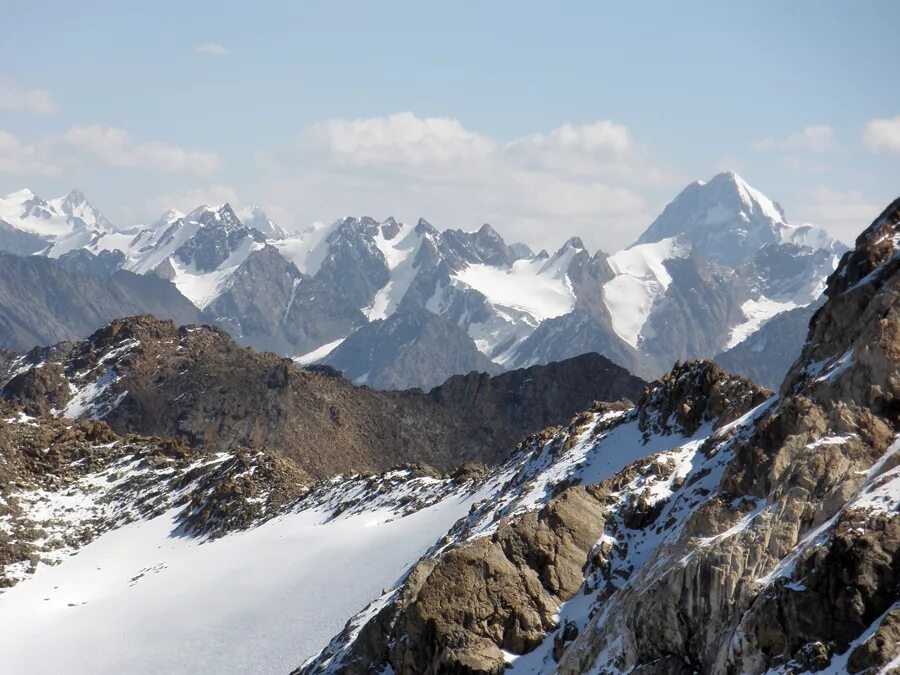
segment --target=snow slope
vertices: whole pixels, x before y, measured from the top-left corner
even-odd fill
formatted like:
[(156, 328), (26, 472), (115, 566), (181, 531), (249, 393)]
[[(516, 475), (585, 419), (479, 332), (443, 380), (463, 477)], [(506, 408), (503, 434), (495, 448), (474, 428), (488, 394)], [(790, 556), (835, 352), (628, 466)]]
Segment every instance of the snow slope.
[[(0, 673), (18, 675), (24, 672), (109, 673), (172, 673), (222, 672), (285, 673), (322, 648), (351, 615), (397, 581), (406, 568), (463, 514), (478, 495), (457, 491), (435, 504), (401, 517), (382, 494), (383, 506), (332, 518), (330, 510), (320, 506), (289, 512), (257, 527), (209, 541), (179, 535), (174, 511), (108, 532), (56, 566), (40, 565), (34, 575), (0, 595), (0, 630), (4, 644)], [(387, 495), (396, 501), (407, 491), (403, 484)], [(53, 649), (46, 649), (48, 635), (53, 635)]]
[(574, 307), (575, 297), (564, 266), (548, 266), (548, 261), (537, 259), (522, 259), (514, 262), (511, 270), (484, 264), (471, 264), (461, 271), (455, 274), (453, 278), (485, 295), (490, 302), (496, 306), (516, 309), (526, 312), (538, 322), (567, 313)]
[(370, 321), (387, 318), (395, 312), (418, 272), (416, 256), (427, 234), (418, 234), (416, 229), (398, 222), (399, 232), (389, 240), (384, 236), (385, 228), (383, 223), (379, 228), (373, 240), (385, 259), (390, 273), (390, 280), (377, 293), (371, 305), (363, 310)]
[(664, 264), (668, 260), (687, 255), (687, 250), (679, 245), (676, 238), (672, 237), (657, 242), (639, 245), (616, 253), (607, 260), (616, 276), (603, 286), (604, 301), (611, 315), (613, 328), (620, 337), (636, 348), (641, 330), (649, 316), (655, 300), (665, 292), (672, 280)]

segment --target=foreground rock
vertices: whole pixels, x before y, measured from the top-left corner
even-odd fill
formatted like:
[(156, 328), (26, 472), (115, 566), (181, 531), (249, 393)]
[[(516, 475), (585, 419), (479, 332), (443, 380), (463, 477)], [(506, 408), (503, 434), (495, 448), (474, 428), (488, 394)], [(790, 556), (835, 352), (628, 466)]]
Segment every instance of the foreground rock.
[(808, 342), (775, 396), (708, 363), (685, 363), (648, 389), (635, 409), (622, 412), (601, 405), (575, 418), (569, 426), (534, 436), (500, 472), (508, 478), (503, 491), (475, 506), (393, 590), (349, 622), (327, 649), (297, 672), (496, 673), (504, 672), (625, 673), (897, 672), (900, 662), (897, 628), (900, 595), (900, 199), (866, 230), (829, 280), (826, 303), (813, 318)]

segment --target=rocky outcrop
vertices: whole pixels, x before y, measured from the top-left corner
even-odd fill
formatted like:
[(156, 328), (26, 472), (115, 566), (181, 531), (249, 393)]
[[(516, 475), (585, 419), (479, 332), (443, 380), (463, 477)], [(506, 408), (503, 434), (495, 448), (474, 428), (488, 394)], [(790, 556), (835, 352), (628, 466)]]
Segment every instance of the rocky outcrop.
[(705, 361), (680, 364), (646, 391), (633, 411), (599, 406), (575, 418), (569, 426), (533, 436), (503, 468), (504, 488), (473, 507), (396, 588), (353, 620), (325, 651), (298, 671), (362, 673), (387, 668), (397, 673), (499, 673), (520, 654), (530, 672), (753, 673), (776, 672), (893, 672), (900, 661), (900, 644), (896, 639), (900, 573), (900, 199), (867, 230), (828, 281), (827, 301), (813, 318), (807, 343), (776, 396)]
[[(211, 455), (177, 441), (115, 434), (105, 422), (62, 420), (51, 417), (31, 417), (11, 404), (0, 402), (0, 588), (12, 585), (32, 572), (39, 563), (54, 564), (107, 531), (137, 520), (156, 517), (171, 509), (178, 509), (175, 525), (184, 536), (216, 537), (261, 523), (310, 490), (310, 477), (286, 460), (265, 453), (238, 449), (228, 454)], [(54, 500), (50, 495), (66, 495)]]
[[(602, 528), (602, 490), (578, 486), (566, 490), (541, 510), (500, 525), (493, 537), (477, 539), (469, 545), (449, 549), (438, 561), (424, 560), (412, 573), (400, 600), (375, 620), (377, 628), (392, 646), (385, 653), (372, 656), (386, 659), (399, 672), (430, 674), (449, 672), (502, 673), (506, 666), (503, 651), (519, 654), (533, 650), (557, 624), (556, 615), (561, 601), (571, 598), (581, 586), (581, 570)], [(367, 672), (350, 666), (346, 672)], [(398, 641), (395, 636), (409, 636)]]
[[(562, 655), (578, 633), (578, 626), (559, 617), (561, 606), (579, 593), (611, 593), (627, 566), (627, 546), (617, 552), (601, 538), (607, 530), (649, 528), (659, 519), (662, 503), (649, 496), (655, 483), (676, 480), (673, 460), (646, 458), (623, 467), (621, 471), (592, 484), (583, 477), (598, 470), (578, 467), (593, 464), (588, 454), (623, 425), (631, 429), (630, 440), (641, 448), (647, 443), (641, 436), (693, 436), (703, 420), (716, 427), (745, 414), (769, 394), (709, 363), (698, 362), (681, 367), (665, 379), (648, 386), (636, 411), (628, 403), (595, 405), (590, 411), (576, 415), (565, 428), (550, 428), (525, 440), (516, 456), (499, 471), (505, 482), (498, 496), (475, 505), (469, 517), (457, 523), (429, 556), (424, 557), (376, 615), (360, 627), (352, 622), (322, 655), (297, 672), (362, 673), (387, 665), (399, 673), (501, 673), (506, 667), (508, 654), (528, 654), (550, 639), (554, 653)], [(648, 421), (682, 407), (687, 400), (694, 402), (695, 415), (674, 416), (665, 429), (657, 429)], [(615, 444), (606, 450), (615, 454)], [(617, 567), (615, 559), (626, 559)]]
[(722, 424), (730, 422), (763, 402), (771, 396), (772, 392), (758, 386), (751, 381), (730, 375), (715, 363), (706, 361), (694, 361), (683, 364), (677, 362), (672, 370), (645, 390), (637, 405), (640, 429), (645, 434), (670, 434), (676, 432), (692, 437), (703, 424)]

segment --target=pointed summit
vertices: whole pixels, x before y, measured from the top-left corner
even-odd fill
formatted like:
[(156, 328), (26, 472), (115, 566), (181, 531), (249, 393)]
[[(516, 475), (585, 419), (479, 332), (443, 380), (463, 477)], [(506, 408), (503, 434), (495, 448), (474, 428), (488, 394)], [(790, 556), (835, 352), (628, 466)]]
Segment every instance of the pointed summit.
[[(667, 205), (662, 213), (638, 239), (634, 245), (652, 243), (677, 236), (680, 242), (689, 246), (704, 259), (731, 267), (735, 267), (745, 262), (765, 245), (787, 241), (793, 228), (786, 221), (783, 211), (779, 205), (747, 182), (733, 170), (714, 175), (709, 181), (697, 181), (687, 186)], [(833, 241), (823, 232), (822, 241)], [(807, 237), (807, 241), (818, 241), (817, 237)]]
[(257, 230), (261, 233), (268, 239), (274, 239), (281, 240), (287, 237), (285, 230), (278, 225), (259, 207), (251, 204), (247, 209), (241, 212), (240, 217), (241, 221), (247, 226)]

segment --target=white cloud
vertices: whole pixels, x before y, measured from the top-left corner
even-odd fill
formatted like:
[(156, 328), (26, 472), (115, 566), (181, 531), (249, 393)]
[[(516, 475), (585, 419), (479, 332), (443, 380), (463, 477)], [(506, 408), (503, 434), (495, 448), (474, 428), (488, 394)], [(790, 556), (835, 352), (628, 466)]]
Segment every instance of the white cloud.
[(222, 44), (208, 42), (199, 44), (194, 47), (194, 50), (199, 53), (216, 56), (226, 56), (231, 54), (231, 51)]
[(490, 139), (464, 129), (460, 121), (449, 118), (420, 118), (408, 111), (386, 117), (350, 120), (334, 119), (310, 126), (300, 137), (300, 150), (321, 149), (332, 159), (340, 163), (360, 166), (394, 164), (420, 165), (425, 164), (438, 164), (484, 156), (493, 151), (495, 144)]
[(457, 118), (420, 117), (408, 111), (384, 117), (328, 120), (305, 129), (298, 137), (292, 153), (262, 150), (253, 157), (260, 172), (274, 176), (263, 199), (291, 209), (299, 222), (353, 213), (397, 217), (412, 221), (422, 215), (440, 227), (472, 228), (489, 221), (509, 238), (552, 249), (573, 233), (582, 234), (589, 245), (611, 250), (630, 243), (649, 215), (636, 186), (657, 186), (666, 182), (666, 173), (637, 146), (628, 127), (606, 120), (583, 125), (567, 124), (547, 132), (524, 136), (505, 142), (468, 130)]
[(190, 173), (200, 175), (209, 175), (221, 167), (222, 159), (217, 153), (185, 149), (177, 145), (161, 141), (135, 142), (127, 131), (114, 127), (96, 124), (92, 125), (74, 125), (62, 135), (45, 139), (42, 143), (48, 154), (61, 155), (79, 159), (94, 159), (111, 166), (151, 169), (166, 172)]
[(201, 205), (206, 204), (217, 205), (227, 202), (236, 210), (240, 208), (241, 201), (235, 188), (229, 185), (219, 184), (212, 185), (165, 194), (149, 201), (147, 207), (152, 213), (162, 213), (173, 208), (184, 212), (188, 212)]
[(762, 151), (775, 150), (804, 150), (819, 153), (827, 152), (834, 149), (834, 131), (829, 125), (810, 125), (799, 131), (791, 134), (785, 139), (768, 138), (753, 143), (754, 149)]
[(817, 185), (808, 192), (805, 206), (801, 207), (800, 214), (803, 220), (807, 220), (825, 227), (835, 236), (848, 243), (855, 241), (856, 237), (878, 216), (882, 208), (865, 197), (861, 191), (855, 189), (847, 190), (835, 190), (823, 185)]
[(50, 91), (39, 89), (29, 89), (21, 86), (9, 79), (0, 78), (0, 110), (10, 110), (22, 112), (29, 112), (42, 115), (50, 115), (59, 112), (59, 107)]
[(870, 151), (878, 153), (885, 153), (900, 154), (900, 115), (892, 118), (883, 118), (870, 120), (865, 128), (863, 135), (864, 144)]
[(629, 130), (626, 126), (608, 121), (600, 121), (576, 127), (570, 124), (566, 124), (545, 134), (534, 134), (511, 142), (510, 147), (520, 147), (566, 149), (589, 153), (611, 153), (615, 155), (621, 155), (633, 150), (633, 144)]
[(0, 173), (19, 175), (48, 174), (58, 173), (59, 168), (50, 162), (43, 159), (34, 146), (23, 143), (18, 137), (7, 131), (0, 129)]

